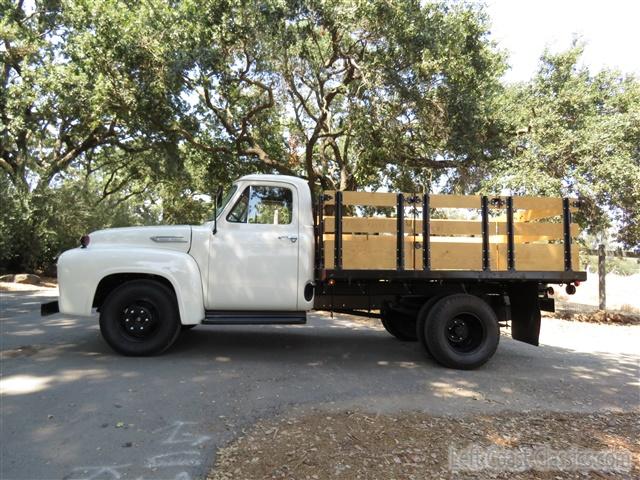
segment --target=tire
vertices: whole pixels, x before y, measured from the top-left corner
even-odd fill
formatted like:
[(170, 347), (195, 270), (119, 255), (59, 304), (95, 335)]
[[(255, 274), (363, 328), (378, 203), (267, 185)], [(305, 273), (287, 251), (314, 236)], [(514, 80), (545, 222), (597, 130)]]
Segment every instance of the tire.
[(128, 356), (147, 356), (161, 353), (173, 344), (181, 330), (176, 299), (173, 291), (160, 283), (148, 280), (134, 280), (121, 285), (108, 295), (101, 308), (100, 323), (100, 329), (103, 337), (112, 349), (121, 354)]
[(492, 308), (483, 300), (475, 296), (467, 294), (453, 294), (445, 297), (436, 302), (428, 311), (420, 323), (422, 327), (419, 333), (425, 344), (427, 350), (436, 361), (442, 365), (449, 368), (469, 370), (479, 367), (484, 364), (492, 357), (496, 350), (499, 342), (499, 329), (497, 317)]
[(183, 325), (185, 324), (181, 325), (181, 331), (185, 331), (190, 330), (197, 326), (197, 324), (195, 324)]
[(425, 335), (421, 333), (424, 331), (424, 327), (428, 314), (432, 308), (442, 297), (432, 297), (425, 302), (420, 309), (417, 317), (416, 326), (416, 336), (422, 346), (427, 354), (431, 355), (429, 348), (427, 344)]
[(387, 304), (381, 310), (381, 321), (386, 331), (401, 341), (417, 341), (416, 328), (416, 318), (391, 309)]

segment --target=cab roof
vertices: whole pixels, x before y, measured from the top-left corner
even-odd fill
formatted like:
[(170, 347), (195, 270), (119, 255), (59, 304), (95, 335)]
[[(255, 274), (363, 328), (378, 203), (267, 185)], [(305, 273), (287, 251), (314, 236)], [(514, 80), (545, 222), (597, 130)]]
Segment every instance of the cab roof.
[(238, 181), (271, 181), (286, 182), (290, 183), (294, 185), (300, 189), (309, 189), (308, 181), (299, 177), (286, 175), (270, 174), (249, 174), (251, 175), (246, 175), (238, 179)]

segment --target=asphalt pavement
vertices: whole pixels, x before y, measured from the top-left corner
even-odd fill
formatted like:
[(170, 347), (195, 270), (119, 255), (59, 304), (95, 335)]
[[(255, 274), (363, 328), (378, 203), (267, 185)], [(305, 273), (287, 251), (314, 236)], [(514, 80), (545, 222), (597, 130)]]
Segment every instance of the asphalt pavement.
[(160, 479), (183, 480), (205, 478), (218, 448), (240, 435), (258, 419), (281, 415), (295, 415), (314, 410), (363, 410), (371, 412), (417, 411), (456, 416), (487, 412), (535, 410), (585, 412), (609, 410), (636, 411), (640, 408), (640, 327), (581, 324), (545, 318), (540, 347), (530, 346), (503, 336), (497, 354), (485, 367), (474, 371), (445, 370), (424, 355), (418, 344), (398, 342), (376, 323), (322, 313), (310, 315), (306, 326), (200, 326), (182, 334), (172, 349), (159, 357), (129, 358), (114, 354), (100, 337), (97, 318), (82, 319), (59, 315), (39, 317), (39, 306), (52, 292), (0, 293), (1, 405), (0, 477), (4, 479), (91, 479)]

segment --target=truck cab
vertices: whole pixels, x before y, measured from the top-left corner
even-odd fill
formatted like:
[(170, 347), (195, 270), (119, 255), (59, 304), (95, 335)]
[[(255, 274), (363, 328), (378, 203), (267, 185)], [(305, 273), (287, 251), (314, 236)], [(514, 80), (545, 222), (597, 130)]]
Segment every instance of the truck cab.
[(112, 348), (126, 355), (143, 355), (159, 353), (173, 343), (179, 331), (203, 323), (305, 323), (305, 312), (313, 307), (314, 232), (310, 190), (306, 182), (296, 177), (273, 175), (250, 175), (241, 178), (232, 185), (212, 220), (197, 226), (161, 226), (117, 228), (98, 231), (84, 237), (80, 247), (64, 252), (58, 260), (59, 298), (57, 306), (43, 306), (43, 312), (50, 313), (56, 310), (69, 315), (90, 316), (95, 308), (100, 314), (101, 332)]

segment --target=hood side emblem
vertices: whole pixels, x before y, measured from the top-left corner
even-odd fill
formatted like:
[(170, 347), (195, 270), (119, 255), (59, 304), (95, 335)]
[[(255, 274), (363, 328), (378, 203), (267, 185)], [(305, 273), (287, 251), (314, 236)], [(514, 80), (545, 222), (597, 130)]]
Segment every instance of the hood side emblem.
[(150, 239), (155, 242), (160, 243), (188, 243), (188, 241), (182, 236), (154, 236), (150, 237)]

